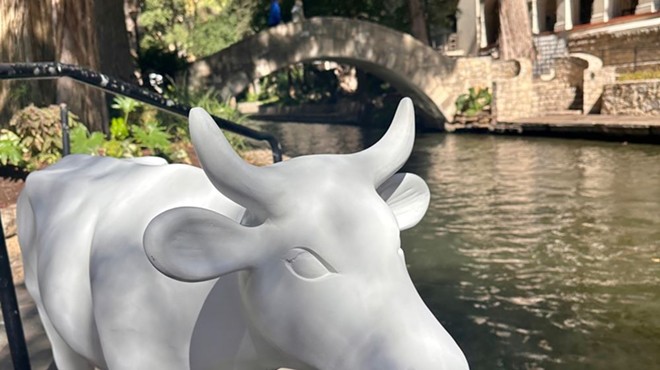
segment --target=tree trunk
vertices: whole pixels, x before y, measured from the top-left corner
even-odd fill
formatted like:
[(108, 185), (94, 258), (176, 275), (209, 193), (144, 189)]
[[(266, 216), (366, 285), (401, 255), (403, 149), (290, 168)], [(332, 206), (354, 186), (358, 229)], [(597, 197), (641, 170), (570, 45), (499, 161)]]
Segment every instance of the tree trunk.
[[(131, 58), (129, 43), (129, 34), (127, 30), (126, 16), (124, 12), (124, 0), (94, 0), (94, 25), (96, 32), (100, 64), (99, 71), (108, 75), (130, 83), (136, 83), (137, 79), (135, 74), (136, 66), (134, 62), (136, 59)], [(114, 94), (105, 94), (106, 107), (111, 105), (114, 98)]]
[(500, 56), (503, 60), (518, 58), (526, 58), (534, 60), (536, 56), (536, 52), (533, 45), (532, 34), (527, 4), (527, 0), (504, 0), (499, 2), (499, 21), (500, 25), (499, 44)]
[(127, 29), (126, 18), (124, 11), (124, 0), (94, 0), (94, 27), (96, 28), (97, 42), (99, 49), (100, 72), (110, 75), (130, 83), (136, 83), (134, 72), (135, 66), (131, 57), (129, 49), (129, 41)]
[(426, 22), (426, 18), (422, 4), (420, 0), (407, 0), (411, 23), (411, 32), (413, 36), (425, 44), (430, 45), (429, 41), (428, 30)]
[[(0, 62), (19, 62), (52, 61), (54, 57), (54, 48), (52, 42), (52, 30), (51, 9), (49, 1), (44, 4), (38, 0), (1, 0), (0, 5)], [(0, 122), (7, 122), (13, 113), (17, 110), (31, 102), (40, 105), (47, 105), (53, 103), (55, 99), (54, 88), (54, 81), (0, 81)]]
[[(100, 71), (100, 62), (97, 39), (94, 24), (94, 7), (93, 0), (53, 0), (55, 24), (56, 59), (61, 63), (72, 64)], [(69, 79), (57, 79), (57, 101), (68, 104), (72, 112), (78, 115), (81, 121), (85, 123), (90, 130), (108, 132), (108, 113), (104, 93), (99, 90), (79, 83)]]
[(142, 85), (143, 84), (141, 72), (137, 66), (137, 62), (139, 55), (139, 38), (137, 21), (140, 11), (140, 0), (125, 0), (124, 5), (125, 26), (128, 36), (128, 41), (129, 53), (133, 61), (135, 61), (134, 75), (137, 82)]
[[(133, 75), (134, 68), (129, 51), (129, 46), (122, 0), (0, 0), (0, 62), (58, 61), (62, 63), (78, 65), (108, 74), (130, 82), (135, 82)], [(32, 102), (38, 105), (45, 105), (57, 102), (67, 103), (71, 110), (92, 130), (100, 130), (107, 133), (108, 111), (104, 93), (99, 90), (68, 79), (60, 79), (54, 81), (26, 82), (20, 81), (0, 82), (0, 118), (8, 118), (15, 110)]]

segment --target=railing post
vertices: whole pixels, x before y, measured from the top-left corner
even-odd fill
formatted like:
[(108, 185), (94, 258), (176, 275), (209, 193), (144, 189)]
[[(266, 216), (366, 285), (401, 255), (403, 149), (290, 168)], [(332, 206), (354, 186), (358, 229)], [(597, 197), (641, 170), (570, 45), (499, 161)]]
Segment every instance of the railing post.
[(62, 103), (60, 106), (61, 121), (62, 129), (62, 156), (66, 156), (70, 154), (70, 140), (68, 120), (68, 109), (66, 104)]
[(4, 231), (0, 217), (0, 301), (4, 323), (14, 369), (19, 370), (31, 370), (28, 353), (22, 324), (11, 271), (9, 256), (6, 245)]

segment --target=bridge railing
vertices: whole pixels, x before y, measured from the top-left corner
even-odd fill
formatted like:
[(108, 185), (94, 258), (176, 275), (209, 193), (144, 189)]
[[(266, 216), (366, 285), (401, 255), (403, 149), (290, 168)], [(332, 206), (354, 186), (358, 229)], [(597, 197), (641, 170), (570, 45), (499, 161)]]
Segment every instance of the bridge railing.
[[(129, 97), (155, 107), (166, 112), (186, 118), (191, 108), (140, 87), (126, 83), (115, 78), (73, 65), (50, 62), (41, 63), (0, 63), (0, 80), (12, 80), (55, 79), (65, 77), (117, 95)], [(31, 370), (27, 347), (18, 305), (2, 223), (0, 218), (0, 303), (10, 351), (14, 369), (21, 370)], [(282, 150), (279, 141), (272, 135), (249, 128), (216, 116), (211, 116), (220, 128), (256, 140), (263, 140), (268, 142), (272, 150), (274, 163), (282, 160)], [(63, 144), (63, 155), (69, 155), (68, 115), (66, 104), (60, 104), (61, 112)]]

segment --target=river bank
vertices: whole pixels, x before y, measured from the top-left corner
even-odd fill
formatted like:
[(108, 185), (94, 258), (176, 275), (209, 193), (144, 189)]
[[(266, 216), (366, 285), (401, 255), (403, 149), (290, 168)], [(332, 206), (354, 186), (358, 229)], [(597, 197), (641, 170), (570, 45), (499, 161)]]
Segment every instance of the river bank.
[(610, 141), (621, 141), (660, 144), (660, 117), (654, 116), (593, 115), (568, 114), (566, 115), (550, 115), (533, 117), (504, 121), (499, 121), (481, 124), (466, 124), (458, 123), (446, 124), (445, 127), (448, 132), (464, 133), (466, 132), (517, 135), (591, 139)]
[[(452, 133), (478, 133), (588, 139), (611, 141), (619, 141), (660, 144), (660, 116), (605, 115), (595, 114), (591, 115), (573, 114), (555, 114), (507, 120), (500, 120), (494, 119), (471, 123), (460, 122), (444, 123), (444, 131)], [(360, 123), (361, 107), (357, 104), (292, 106), (261, 105), (256, 103), (239, 103), (238, 108), (241, 113), (249, 115), (251, 119), (261, 121), (329, 123), (333, 124)], [(422, 124), (423, 129), (428, 129), (432, 126)]]

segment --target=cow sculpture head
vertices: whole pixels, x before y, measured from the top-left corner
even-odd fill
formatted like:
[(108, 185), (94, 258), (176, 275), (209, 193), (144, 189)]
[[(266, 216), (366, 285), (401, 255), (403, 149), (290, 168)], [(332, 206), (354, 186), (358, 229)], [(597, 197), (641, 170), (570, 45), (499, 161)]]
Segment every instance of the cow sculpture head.
[(405, 98), (400, 104), (390, 128), (381, 140), (367, 150), (347, 155), (316, 155), (300, 157), (265, 167), (255, 167), (244, 162), (232, 149), (210, 116), (198, 107), (190, 112), (190, 129), (193, 143), (207, 176), (218, 190), (247, 209), (245, 218), (239, 223), (212, 211), (199, 208), (178, 208), (167, 211), (153, 219), (145, 234), (145, 250), (154, 266), (163, 273), (175, 279), (192, 282), (212, 279), (241, 270), (240, 286), (243, 308), (254, 333), (300, 364), (319, 369), (467, 369), (467, 363), (461, 350), (421, 300), (408, 275), (400, 242), (400, 231), (414, 226), (426, 211), (430, 197), (428, 188), (421, 178), (412, 174), (395, 174), (410, 156), (414, 139), (414, 115), (412, 102)]

